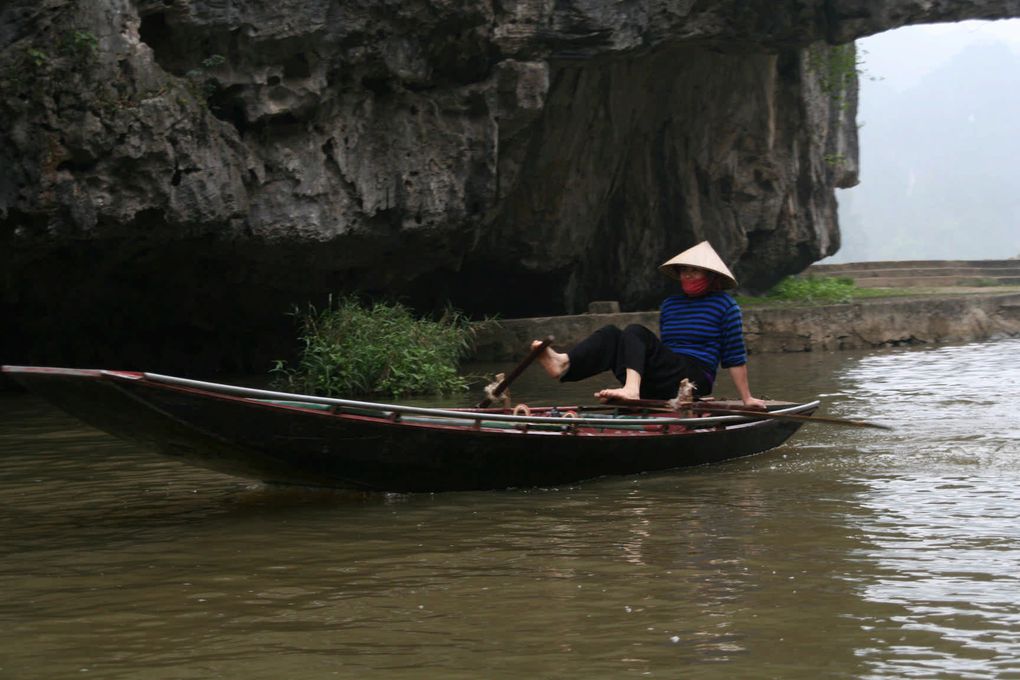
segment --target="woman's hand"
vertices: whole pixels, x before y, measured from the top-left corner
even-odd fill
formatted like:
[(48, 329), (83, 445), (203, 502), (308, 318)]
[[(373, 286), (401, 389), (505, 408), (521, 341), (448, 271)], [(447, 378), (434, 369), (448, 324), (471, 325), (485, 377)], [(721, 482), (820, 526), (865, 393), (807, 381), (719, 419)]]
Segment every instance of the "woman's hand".
[(745, 408), (751, 410), (767, 410), (766, 401), (752, 397), (747, 397), (742, 400)]
[(736, 366), (729, 369), (731, 377), (745, 408), (751, 410), (766, 410), (766, 402), (760, 399), (754, 398), (750, 391), (746, 364), (744, 365)]

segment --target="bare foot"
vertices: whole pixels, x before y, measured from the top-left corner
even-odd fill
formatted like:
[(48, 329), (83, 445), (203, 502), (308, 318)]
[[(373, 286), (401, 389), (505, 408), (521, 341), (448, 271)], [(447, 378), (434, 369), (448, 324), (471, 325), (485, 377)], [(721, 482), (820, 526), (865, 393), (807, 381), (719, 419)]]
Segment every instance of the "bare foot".
[(605, 403), (611, 400), (618, 399), (634, 400), (640, 398), (639, 390), (629, 390), (624, 386), (619, 388), (607, 388), (593, 394), (596, 398)]
[[(569, 366), (569, 358), (567, 354), (556, 352), (550, 347), (546, 347), (544, 351), (538, 355), (537, 360), (548, 375), (553, 378), (558, 379), (565, 373)], [(534, 348), (541, 344), (541, 340), (534, 340), (531, 346)]]

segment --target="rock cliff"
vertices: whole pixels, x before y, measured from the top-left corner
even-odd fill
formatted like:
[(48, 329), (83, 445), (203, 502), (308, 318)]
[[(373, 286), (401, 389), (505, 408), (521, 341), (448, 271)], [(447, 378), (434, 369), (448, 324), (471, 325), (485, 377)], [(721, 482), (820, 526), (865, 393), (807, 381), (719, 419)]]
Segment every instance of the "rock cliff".
[(2, 360), (260, 371), (268, 358), (286, 351), (293, 330), (284, 312), (344, 290), (395, 295), (425, 309), (449, 300), (471, 312), (509, 315), (578, 312), (591, 300), (609, 297), (632, 309), (654, 306), (668, 283), (651, 266), (702, 238), (710, 238), (748, 289), (760, 289), (839, 248), (834, 188), (852, 186), (857, 177), (855, 38), (911, 23), (1020, 16), (1020, 0), (642, 0), (503, 0), (386, 2), (362, 0), (7, 0), (0, 9), (0, 311), (4, 319)]

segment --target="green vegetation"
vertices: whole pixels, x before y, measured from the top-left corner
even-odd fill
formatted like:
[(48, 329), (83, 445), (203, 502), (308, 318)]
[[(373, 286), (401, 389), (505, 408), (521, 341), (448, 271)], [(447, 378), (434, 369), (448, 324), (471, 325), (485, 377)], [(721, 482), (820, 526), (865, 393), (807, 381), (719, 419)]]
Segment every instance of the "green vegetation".
[(817, 75), (822, 91), (842, 106), (846, 106), (848, 102), (848, 95), (857, 85), (861, 67), (859, 56), (855, 44), (851, 42), (843, 45), (832, 45), (816, 44), (808, 49), (808, 67)]
[[(24, 61), (25, 65), (37, 71), (50, 66), (63, 66), (71, 71), (83, 68), (94, 58), (98, 47), (98, 39), (92, 32), (77, 30), (68, 30), (61, 34), (56, 42), (57, 50), (52, 57), (41, 45), (29, 45), (24, 50)], [(58, 64), (54, 60), (61, 61), (59, 57), (64, 57), (66, 63)]]
[(218, 86), (218, 81), (208, 72), (226, 63), (226, 59), (223, 55), (217, 54), (213, 54), (202, 61), (199, 67), (190, 70), (186, 72), (185, 76), (188, 80), (193, 91), (196, 96), (204, 100), (208, 99), (214, 95)]
[(852, 278), (841, 277), (812, 277), (788, 277), (782, 280), (770, 290), (767, 296), (775, 300), (837, 303), (848, 302), (852, 300), (857, 289)]
[(823, 154), (823, 161), (829, 166), (833, 168), (838, 168), (845, 164), (847, 160), (846, 156), (838, 153), (834, 154)]
[(284, 361), (277, 361), (273, 370), (278, 388), (328, 396), (383, 395), (394, 397), (415, 394), (447, 393), (467, 389), (467, 380), (458, 373), (458, 363), (472, 347), (475, 331), (463, 315), (449, 308), (439, 321), (415, 318), (411, 311), (399, 303), (377, 303), (363, 306), (355, 297), (342, 297), (322, 311), (310, 305), (304, 312), (294, 311), (301, 320), (303, 349), (295, 367), (288, 367)]
[(48, 64), (50, 60), (47, 54), (43, 51), (36, 48), (28, 47), (25, 51), (25, 59), (27, 64), (35, 69), (40, 69)]
[(1002, 285), (998, 279), (994, 278), (977, 278), (975, 279), (963, 281), (960, 285), (964, 285), (974, 287), (997, 287)]
[(98, 38), (92, 33), (88, 31), (76, 30), (71, 30), (64, 33), (61, 40), (61, 51), (67, 56), (84, 63), (90, 61), (95, 55), (98, 48)]
[(996, 286), (1005, 291), (1020, 290), (1018, 286), (1004, 286), (995, 279), (974, 279), (958, 286), (942, 287), (912, 287), (884, 288), (874, 287), (862, 288), (855, 285), (853, 279), (845, 277), (807, 276), (788, 276), (762, 296), (735, 296), (742, 307), (756, 307), (776, 305), (807, 306), (847, 303), (864, 299), (954, 294), (959, 295), (979, 292), (967, 288), (982, 288)]
[(856, 287), (852, 279), (844, 277), (791, 276), (783, 279), (764, 295), (758, 297), (738, 296), (738, 302), (743, 306), (760, 306), (766, 304), (790, 304), (813, 305), (843, 303), (849, 302), (858, 297), (874, 297), (880, 295), (887, 295), (888, 291), (884, 289), (863, 289)]
[(0, 65), (0, 83), (4, 89), (25, 100), (37, 97), (47, 90), (52, 90), (56, 82), (65, 82), (68, 77), (84, 76), (95, 60), (98, 48), (98, 39), (92, 32), (74, 29), (68, 29), (59, 33), (37, 34), (26, 40), (23, 47), (11, 51), (12, 58)]

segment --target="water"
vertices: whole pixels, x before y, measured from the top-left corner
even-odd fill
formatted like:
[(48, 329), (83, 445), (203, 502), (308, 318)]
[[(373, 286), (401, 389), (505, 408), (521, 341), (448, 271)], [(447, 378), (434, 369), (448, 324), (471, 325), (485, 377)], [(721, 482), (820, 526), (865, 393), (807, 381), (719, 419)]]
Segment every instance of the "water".
[[(885, 352), (755, 356), (750, 371), (757, 394), (804, 400), (821, 394), (828, 415), (881, 421), (896, 426), (895, 432), (811, 426), (771, 453), (721, 465), (661, 474), (598, 480), (557, 489), (395, 496), (269, 488), (161, 459), (87, 428), (27, 396), (0, 396), (0, 678), (361, 678), (627, 678), (1020, 678), (1020, 432), (1015, 405), (1020, 399), (1019, 340), (965, 346)], [(533, 368), (513, 388), (516, 399), (576, 401), (605, 380), (567, 387), (546, 383)]]

